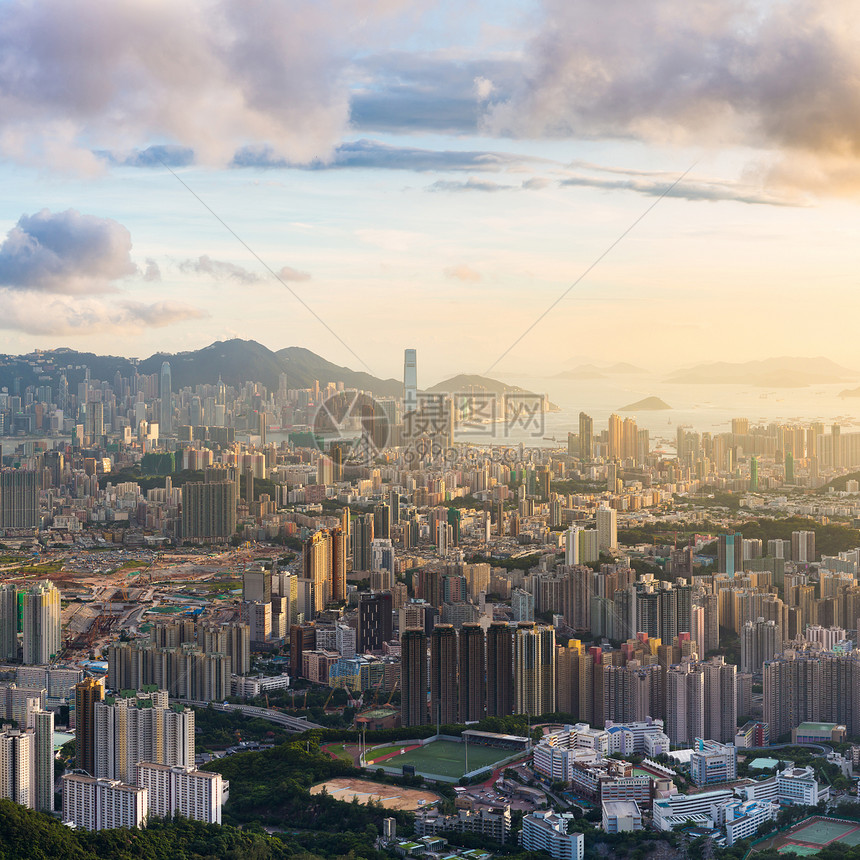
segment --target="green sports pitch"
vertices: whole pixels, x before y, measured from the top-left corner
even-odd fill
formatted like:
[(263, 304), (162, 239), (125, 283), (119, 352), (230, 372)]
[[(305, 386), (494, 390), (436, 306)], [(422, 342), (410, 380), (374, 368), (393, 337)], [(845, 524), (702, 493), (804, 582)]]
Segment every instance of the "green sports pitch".
[[(389, 767), (401, 768), (405, 765), (414, 765), (416, 772), (458, 779), (467, 772), (465, 765), (465, 744), (446, 740), (438, 740), (389, 759), (379, 764)], [(495, 765), (513, 754), (512, 750), (468, 744), (468, 772)]]

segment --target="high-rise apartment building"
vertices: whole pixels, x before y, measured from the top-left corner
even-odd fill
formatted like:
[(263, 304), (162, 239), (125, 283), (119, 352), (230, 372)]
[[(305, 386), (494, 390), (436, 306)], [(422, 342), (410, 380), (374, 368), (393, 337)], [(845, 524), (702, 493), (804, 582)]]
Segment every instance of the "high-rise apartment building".
[(363, 594), (358, 606), (357, 648), (361, 653), (382, 651), (384, 644), (391, 641), (393, 634), (393, 600), (390, 591), (372, 594)]
[(816, 554), (815, 541), (815, 532), (811, 531), (793, 531), (791, 538), (791, 548), (792, 560), (796, 563), (811, 563), (815, 561)]
[(49, 664), (61, 651), (61, 608), (59, 591), (48, 579), (34, 584), (23, 593), (23, 662), (28, 665)]
[(149, 689), (142, 692), (107, 698), (95, 704), (95, 777), (117, 779), (125, 783), (133, 783), (136, 778), (136, 764), (142, 761), (171, 765), (193, 766), (195, 757), (194, 713), (192, 709), (170, 704), (167, 691)]
[(182, 514), (181, 521), (182, 535), (185, 540), (204, 542), (212, 542), (227, 541), (236, 531), (237, 484), (232, 481), (213, 482), (208, 483), (198, 482), (185, 482), (182, 487)]
[(517, 625), (514, 638), (514, 713), (524, 713), (537, 716), (555, 711), (555, 633), (553, 628), (528, 622), (522, 622)]
[(44, 812), (54, 812), (54, 782), (55, 778), (54, 769), (54, 713), (46, 710), (38, 710), (33, 713), (34, 732), (33, 751), (33, 761), (35, 792), (35, 808)]
[(432, 631), (430, 637), (430, 711), (431, 721), (441, 725), (455, 724), (458, 719), (458, 685), (457, 681), (458, 661), (458, 645), (456, 628), (449, 624), (437, 624)]
[(314, 617), (323, 611), (328, 603), (332, 601), (333, 587), (333, 541), (331, 533), (326, 530), (322, 530), (315, 533), (304, 542), (303, 553), (303, 578), (313, 583), (313, 611)]
[(759, 618), (755, 621), (746, 621), (741, 630), (741, 650), (740, 671), (746, 673), (757, 674), (761, 673), (764, 663), (780, 655), (782, 651), (782, 639), (781, 628), (772, 620)]
[(483, 628), (477, 622), (467, 622), (462, 625), (459, 632), (459, 697), (460, 713), (459, 722), (470, 722), (482, 719), (485, 715), (487, 690), (485, 634)]
[(514, 703), (513, 672), (513, 629), (505, 622), (491, 622), (487, 632), (487, 716), (505, 716), (513, 713)]
[(92, 776), (95, 772), (95, 706), (97, 702), (103, 701), (105, 693), (104, 679), (86, 678), (75, 685), (75, 709), (76, 765), (77, 769), (85, 771)]
[(33, 529), (40, 525), (39, 503), (39, 476), (37, 472), (23, 469), (1, 469), (0, 474), (0, 532), (7, 529)]
[(209, 824), (220, 824), (223, 799), (224, 781), (220, 774), (196, 770), (192, 767), (173, 766), (141, 761), (136, 768), (137, 777), (136, 784), (147, 790), (148, 814), (162, 818), (171, 818), (178, 815), (191, 820), (202, 821)]
[(373, 514), (364, 514), (357, 519), (353, 526), (353, 571), (371, 571), (371, 548), (374, 537), (374, 519)]
[(678, 665), (670, 667), (666, 673), (666, 733), (674, 746), (691, 746), (696, 739), (705, 735), (704, 718), (704, 703), (705, 699), (704, 680), (704, 673), (701, 668), (689, 662), (685, 662)]
[(146, 825), (148, 801), (146, 788), (124, 784), (117, 780), (100, 779), (80, 774), (67, 774), (62, 777), (63, 822), (90, 831), (109, 829), (142, 827)]
[(34, 748), (35, 736), (32, 732), (23, 732), (17, 729), (8, 729), (0, 734), (0, 797), (30, 808), (36, 808), (35, 758)]
[(719, 656), (701, 664), (704, 674), (704, 738), (727, 744), (733, 743), (737, 729), (738, 706), (737, 701), (737, 666), (726, 663), (724, 657)]
[(427, 698), (428, 682), (427, 647), (427, 636), (422, 628), (408, 628), (401, 633), (401, 680), (402, 686), (401, 709), (401, 722), (403, 726), (422, 725), (428, 722)]
[(599, 551), (608, 551), (617, 549), (618, 544), (617, 533), (617, 511), (612, 508), (598, 508), (596, 516), (596, 520), (598, 539), (598, 547)]
[(0, 660), (7, 661), (15, 661), (18, 657), (18, 588), (8, 583), (3, 583), (0, 587)]

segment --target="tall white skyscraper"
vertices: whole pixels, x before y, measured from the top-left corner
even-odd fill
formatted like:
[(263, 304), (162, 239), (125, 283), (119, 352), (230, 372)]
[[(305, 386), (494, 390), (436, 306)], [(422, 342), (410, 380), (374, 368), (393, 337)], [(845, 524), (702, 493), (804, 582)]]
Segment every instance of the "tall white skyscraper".
[(414, 349), (406, 349), (404, 355), (404, 413), (413, 412), (417, 410), (417, 351)]
[(575, 526), (571, 526), (565, 534), (565, 565), (572, 566), (579, 564), (579, 535), (581, 530)]
[(33, 584), (29, 590), (25, 591), (23, 601), (23, 663), (31, 665), (49, 664), (61, 650), (61, 611), (59, 590), (48, 580)]
[(0, 798), (8, 799), (27, 807), (34, 808), (35, 802), (34, 733), (10, 729), (0, 734)]
[(598, 508), (596, 517), (598, 536), (598, 545), (600, 551), (611, 550), (617, 548), (617, 510), (610, 508)]
[(162, 438), (172, 435), (172, 381), (170, 363), (166, 361), (162, 364), (160, 376), (160, 426), (159, 433)]

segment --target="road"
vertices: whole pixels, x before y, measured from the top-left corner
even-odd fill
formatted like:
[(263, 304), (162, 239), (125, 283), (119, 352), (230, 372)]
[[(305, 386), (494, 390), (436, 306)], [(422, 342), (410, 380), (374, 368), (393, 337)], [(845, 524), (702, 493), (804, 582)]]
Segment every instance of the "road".
[(824, 754), (828, 754), (834, 752), (833, 748), (828, 745), (808, 742), (788, 743), (776, 744), (764, 747), (737, 748), (743, 752), (766, 752), (791, 747), (801, 747), (815, 749)]
[(298, 733), (313, 729), (320, 729), (325, 728), (318, 724), (274, 710), (248, 705), (225, 703), (213, 703), (191, 700), (181, 700), (177, 699), (176, 702), (202, 708), (206, 708), (211, 704), (214, 710), (225, 712), (239, 711), (248, 716), (266, 720), (282, 726), (287, 729)]

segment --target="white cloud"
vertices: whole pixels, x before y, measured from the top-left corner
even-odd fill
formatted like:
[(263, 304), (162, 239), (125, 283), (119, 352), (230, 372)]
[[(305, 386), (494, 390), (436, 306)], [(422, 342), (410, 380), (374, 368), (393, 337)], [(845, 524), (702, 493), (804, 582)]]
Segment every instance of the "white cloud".
[(104, 292), (113, 289), (112, 282), (135, 273), (137, 269), (130, 258), (131, 236), (125, 227), (114, 220), (83, 214), (73, 208), (56, 214), (45, 209), (35, 214), (22, 216), (0, 246), (0, 285), (17, 289), (76, 294)]
[[(218, 280), (231, 280), (245, 284), (255, 284), (263, 282), (271, 278), (270, 273), (264, 270), (258, 273), (228, 261), (215, 260), (207, 255), (201, 255), (198, 259), (182, 261), (178, 267), (183, 271), (206, 275)], [(310, 279), (310, 274), (285, 265), (276, 273), (282, 281), (302, 282)]]
[(465, 264), (448, 267), (443, 270), (444, 275), (448, 278), (458, 280), (465, 282), (477, 282), (482, 280), (482, 274)]
[(127, 299), (108, 301), (97, 298), (70, 298), (63, 296), (40, 296), (37, 304), (31, 294), (6, 289), (0, 291), (0, 302), (4, 311), (0, 316), (0, 329), (39, 335), (63, 336), (74, 335), (86, 336), (103, 333), (134, 332), (142, 328), (159, 328), (180, 322), (208, 317), (206, 312), (181, 302), (161, 301), (147, 304)]

